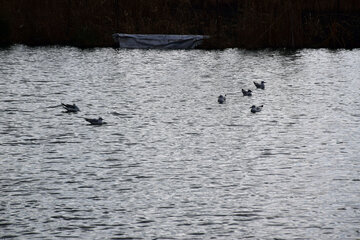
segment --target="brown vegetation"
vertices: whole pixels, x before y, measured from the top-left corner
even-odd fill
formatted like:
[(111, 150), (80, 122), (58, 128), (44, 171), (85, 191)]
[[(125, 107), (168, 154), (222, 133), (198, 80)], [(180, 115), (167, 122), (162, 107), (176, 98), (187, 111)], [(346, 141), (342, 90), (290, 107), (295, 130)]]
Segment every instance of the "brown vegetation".
[(0, 0), (0, 45), (19, 43), (31, 45), (71, 45), (83, 47), (110, 46), (115, 45), (111, 36), (115, 32), (128, 33), (196, 34), (203, 34), (210, 35), (211, 39), (206, 42), (204, 48), (221, 48), (232, 47), (249, 48), (282, 47), (296, 48), (309, 47), (351, 48), (360, 46), (360, 1), (354, 0), (249, 0), (101, 0)]

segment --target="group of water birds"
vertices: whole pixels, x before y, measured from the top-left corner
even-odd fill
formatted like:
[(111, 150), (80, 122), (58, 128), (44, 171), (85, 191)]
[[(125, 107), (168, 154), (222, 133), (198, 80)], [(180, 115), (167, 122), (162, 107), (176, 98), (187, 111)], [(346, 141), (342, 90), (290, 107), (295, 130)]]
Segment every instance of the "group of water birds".
[[(61, 106), (69, 113), (76, 113), (80, 111), (80, 109), (74, 104), (67, 104), (61, 103)], [(92, 125), (99, 125), (106, 124), (101, 117), (97, 118), (83, 118)], [(252, 113), (260, 112), (262, 109), (263, 105), (258, 106), (252, 105), (250, 108)], [(260, 83), (253, 81), (255, 82), (253, 82), (256, 87), (257, 88), (261, 89), (265, 89), (265, 83), (266, 82), (262, 81)], [(220, 95), (218, 98), (218, 104), (222, 104), (226, 102), (226, 94), (224, 95)], [(243, 96), (252, 96), (252, 92), (250, 89), (246, 90), (242, 89)]]
[[(67, 104), (61, 103), (62, 107), (67, 111), (65, 112), (72, 113), (76, 113), (80, 111), (80, 109), (74, 104)], [(100, 117), (96, 119), (88, 118), (83, 118), (92, 125), (99, 125), (106, 124), (101, 117)]]
[[(253, 81), (255, 82), (253, 82), (256, 87), (256, 88), (265, 90), (265, 81), (257, 82)], [(252, 113), (260, 112), (262, 109), (263, 105), (258, 106), (252, 105), (250, 108)], [(226, 94), (224, 95), (220, 95), (218, 98), (218, 103), (221, 104), (225, 103), (226, 101)], [(242, 89), (243, 96), (252, 96), (252, 91), (250, 89), (246, 90)]]

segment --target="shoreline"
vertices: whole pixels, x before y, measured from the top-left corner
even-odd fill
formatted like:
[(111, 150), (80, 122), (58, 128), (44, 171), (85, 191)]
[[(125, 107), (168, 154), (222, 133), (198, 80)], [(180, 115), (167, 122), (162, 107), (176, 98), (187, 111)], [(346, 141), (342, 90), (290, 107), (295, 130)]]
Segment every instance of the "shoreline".
[(251, 0), (156, 0), (152, 1), (140, 0), (70, 0), (66, 1), (46, 0), (16, 0), (12, 1), (0, 0), (0, 46), (6, 46), (16, 44), (22, 44), (30, 46), (46, 46), (50, 45), (71, 46), (83, 48), (106, 47), (115, 47), (116, 43), (112, 39), (113, 33), (148, 34), (210, 35), (210, 39), (205, 41), (199, 49), (224, 49), (229, 48), (252, 49), (278, 48), (297, 49), (308, 48), (351, 49), (360, 47), (360, 3), (355, 0), (347, 0), (343, 1), (335, 0), (306, 0), (299, 2), (293, 2), (286, 0), (275, 0), (270, 2), (266, 0), (260, 0), (255, 2)]

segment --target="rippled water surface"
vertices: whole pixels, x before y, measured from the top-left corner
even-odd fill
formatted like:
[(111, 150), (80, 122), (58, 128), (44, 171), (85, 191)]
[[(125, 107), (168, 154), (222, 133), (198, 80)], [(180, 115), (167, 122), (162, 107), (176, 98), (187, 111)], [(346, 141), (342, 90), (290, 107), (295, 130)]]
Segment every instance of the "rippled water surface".
[[(176, 51), (99, 49), (87, 50), (65, 47), (51, 47), (31, 48), (19, 45), (0, 51), (0, 239), (261, 239), (360, 239), (360, 50), (249, 51), (233, 49), (221, 51)], [(82, 111), (76, 114), (65, 113), (60, 106), (60, 102), (77, 104)], [(83, 118), (101, 117), (108, 123), (102, 126), (91, 126)], [(256, 90), (253, 81), (266, 81), (266, 90)], [(265, 106), (261, 112), (252, 115), (250, 108), (252, 104)], [(227, 104), (217, 104), (217, 98), (221, 94), (227, 94)], [(253, 97), (242, 97), (241, 88), (253, 90)]]

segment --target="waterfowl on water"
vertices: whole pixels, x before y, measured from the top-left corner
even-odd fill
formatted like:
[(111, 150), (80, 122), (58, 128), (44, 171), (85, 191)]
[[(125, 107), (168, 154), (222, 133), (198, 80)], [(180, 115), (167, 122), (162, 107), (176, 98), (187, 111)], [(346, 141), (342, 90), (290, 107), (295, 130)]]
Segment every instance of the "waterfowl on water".
[(246, 90), (242, 89), (243, 96), (252, 96), (252, 92), (249, 88), (249, 90)]
[(225, 103), (226, 101), (226, 93), (223, 97), (223, 95), (220, 95), (218, 98), (218, 103), (221, 104)]
[(84, 119), (92, 125), (100, 125), (105, 124), (107, 123), (102, 121), (104, 120), (100, 117), (98, 119), (94, 119), (86, 118)]
[(258, 106), (253, 105), (249, 108), (251, 108), (251, 112), (253, 113), (260, 112), (262, 110), (263, 106), (264, 105)]
[(80, 111), (80, 109), (74, 104), (67, 104), (61, 103), (61, 104), (66, 111), (69, 112), (76, 113)]
[(263, 84), (266, 82), (262, 81), (259, 83), (254, 81), (254, 86), (255, 84), (256, 88), (265, 89), (265, 85)]

